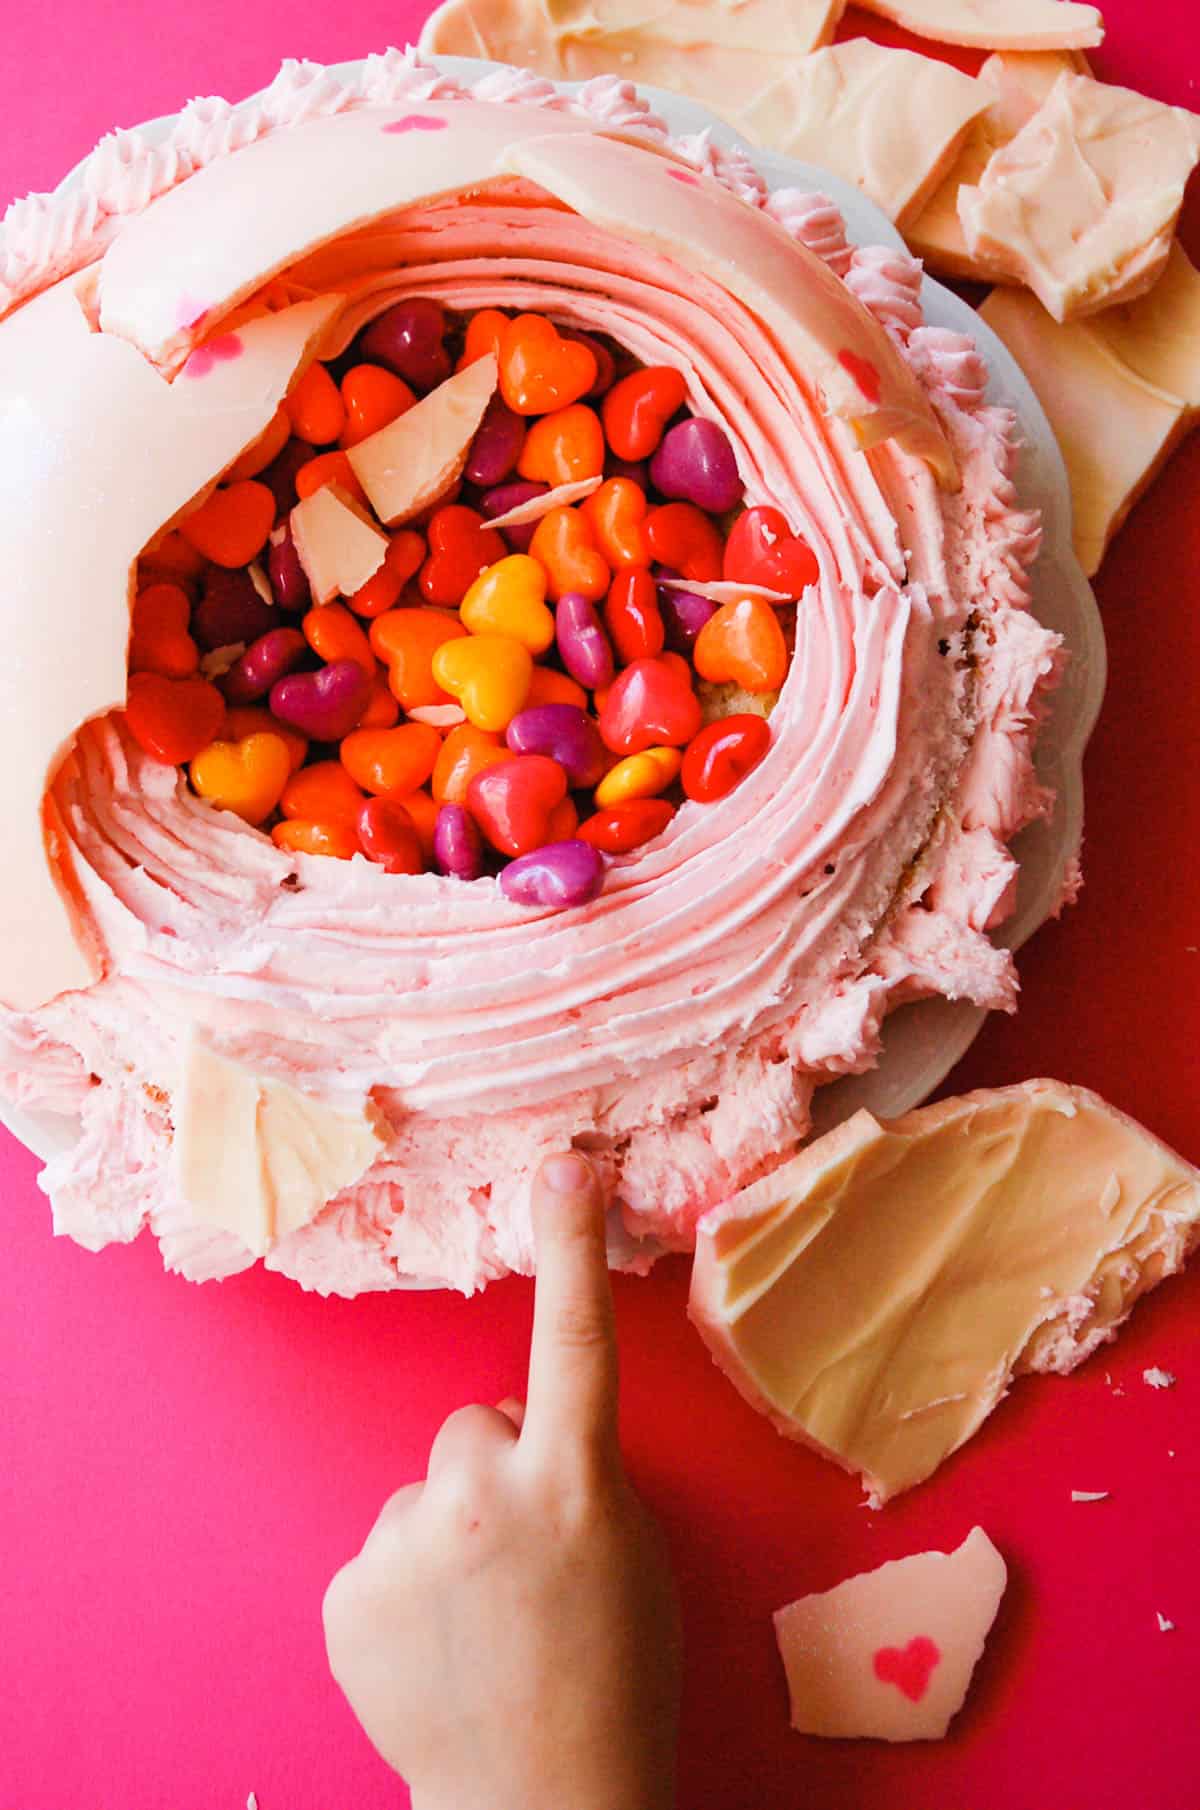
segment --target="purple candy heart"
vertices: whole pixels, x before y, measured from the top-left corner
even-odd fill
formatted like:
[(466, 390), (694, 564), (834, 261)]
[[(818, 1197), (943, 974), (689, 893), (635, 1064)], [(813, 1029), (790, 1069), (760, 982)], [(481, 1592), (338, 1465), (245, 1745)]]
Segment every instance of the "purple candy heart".
[(558, 651), (569, 674), (585, 687), (592, 689), (608, 685), (614, 677), (615, 665), (612, 648), (594, 603), (580, 593), (565, 593), (557, 603), (555, 616)]
[(596, 784), (609, 766), (608, 756), (595, 721), (577, 706), (566, 702), (528, 707), (513, 718), (506, 729), (506, 744), (515, 754), (542, 754), (557, 761), (566, 770), (572, 788), (586, 788)]
[(720, 514), (734, 507), (744, 492), (728, 437), (719, 425), (709, 420), (689, 417), (668, 430), (650, 462), (651, 483), (666, 498), (689, 501), (708, 513)]
[(497, 392), (490, 400), (469, 451), (465, 472), (468, 481), (484, 489), (498, 485), (514, 470), (525, 441), (526, 425), (524, 419), (511, 410)]
[(370, 699), (371, 681), (363, 667), (349, 659), (332, 663), (313, 673), (293, 674), (278, 680), (271, 688), (269, 703), (272, 714), (314, 741), (337, 742), (357, 727)]
[(635, 483), (644, 491), (648, 490), (650, 482), (647, 461), (628, 461), (611, 456), (606, 460), (605, 473), (607, 478), (618, 477), (626, 478)]
[(275, 601), (281, 608), (295, 612), (306, 609), (311, 601), (310, 585), (298, 555), (289, 525), (285, 523), (273, 532), (268, 549), (268, 575)]
[(201, 647), (208, 651), (241, 643), (248, 645), (257, 640), (278, 623), (278, 611), (260, 596), (247, 570), (212, 567), (205, 576), (203, 597), (192, 613), (191, 632)]
[(254, 702), (266, 696), (274, 684), (302, 663), (310, 651), (304, 636), (297, 628), (285, 627), (271, 630), (252, 644), (221, 680), (221, 688), (229, 703), (239, 705)]
[[(542, 481), (516, 480), (487, 491), (480, 500), (481, 513), (489, 520), (548, 492), (549, 486)], [(514, 552), (527, 552), (536, 528), (536, 522), (504, 528), (499, 531)]]
[(451, 374), (451, 361), (444, 343), (446, 327), (445, 312), (440, 302), (426, 297), (412, 297), (394, 305), (376, 319), (361, 335), (360, 345), (363, 356), (384, 366), (400, 376), (419, 392), (429, 392)]
[(509, 863), (500, 874), (500, 888), (507, 898), (516, 904), (562, 909), (576, 908), (590, 902), (602, 889), (605, 866), (602, 855), (588, 843), (577, 838), (546, 845)]
[(661, 582), (664, 578), (678, 579), (679, 574), (668, 567), (655, 567), (653, 575), (657, 581), (657, 597), (666, 637), (667, 648), (686, 655), (690, 653), (701, 630), (719, 608), (715, 602), (689, 591), (676, 589)]
[(484, 854), (481, 834), (474, 820), (462, 805), (453, 803), (442, 804), (435, 821), (434, 838), (434, 856), (436, 864), (442, 873), (466, 881), (477, 879), (484, 872)]
[(270, 488), (275, 499), (277, 515), (287, 515), (299, 499), (295, 484), (296, 474), (302, 466), (315, 457), (315, 450), (309, 443), (297, 438), (291, 438), (275, 460), (257, 477), (257, 481)]

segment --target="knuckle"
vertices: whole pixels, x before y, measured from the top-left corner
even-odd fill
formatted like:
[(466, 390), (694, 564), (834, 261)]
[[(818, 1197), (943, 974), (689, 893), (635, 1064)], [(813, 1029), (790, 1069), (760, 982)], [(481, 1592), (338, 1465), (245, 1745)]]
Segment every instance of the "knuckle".
[(586, 1352), (607, 1349), (611, 1336), (608, 1318), (598, 1305), (584, 1301), (567, 1301), (560, 1304), (555, 1311), (553, 1329), (557, 1344), (566, 1349)]

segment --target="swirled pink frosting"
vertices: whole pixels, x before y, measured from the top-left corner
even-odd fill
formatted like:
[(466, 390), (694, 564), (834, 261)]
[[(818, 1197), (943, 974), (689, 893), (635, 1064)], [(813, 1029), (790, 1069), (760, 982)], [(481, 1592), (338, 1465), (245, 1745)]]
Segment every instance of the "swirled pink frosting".
[[(111, 719), (88, 726), (56, 791), (85, 912), (105, 956), (104, 978), (31, 1014), (0, 1014), (0, 1086), (30, 1103), (81, 1112), (81, 1139), (47, 1176), (59, 1227), (94, 1245), (153, 1226), (167, 1262), (199, 1280), (232, 1272), (253, 1260), (234, 1238), (192, 1226), (172, 1180), (170, 1104), (162, 1091), (196, 1029), (226, 1057), (300, 1088), (371, 1097), (389, 1128), (385, 1150), (364, 1178), (272, 1248), (266, 1263), (324, 1292), (396, 1287), (406, 1273), (443, 1278), (465, 1290), (532, 1261), (527, 1181), (545, 1150), (577, 1138), (606, 1167), (624, 1226), (623, 1260), (643, 1266), (660, 1246), (688, 1247), (700, 1213), (790, 1153), (807, 1132), (812, 1089), (833, 1076), (871, 1065), (889, 1006), (931, 992), (1009, 1010), (1017, 987), (1010, 957), (984, 934), (1011, 902), (1010, 835), (1046, 802), (1033, 776), (1032, 745), (1043, 690), (1055, 679), (1058, 643), (1028, 614), (1025, 584), (1038, 527), (1012, 491), (1012, 420), (983, 402), (984, 371), (968, 342), (921, 327), (915, 284), (890, 253), (855, 257), (861, 298), (898, 336), (939, 407), (963, 477), (958, 493), (940, 491), (925, 466), (887, 442), (866, 457), (793, 381), (773, 339), (739, 300), (710, 279), (525, 192), (520, 205), (455, 197), (387, 218), (387, 267), (352, 282), (339, 344), (406, 290), (439, 297), (451, 308), (524, 307), (618, 338), (637, 358), (682, 369), (693, 411), (725, 423), (751, 502), (773, 502), (814, 547), (822, 575), (799, 609), (795, 658), (776, 708), (768, 758), (720, 804), (684, 807), (649, 848), (613, 863), (601, 898), (584, 910), (540, 917), (506, 903), (495, 883), (406, 878), (401, 912), (394, 880), (370, 864), (287, 856), (262, 835), (191, 796), (176, 772), (146, 760)], [(250, 112), (194, 102), (172, 147), (176, 170), (269, 129), (402, 95), (428, 99), (444, 77), (392, 52), (369, 63), (354, 91), (310, 66), (290, 65)], [(819, 197), (767, 197), (737, 157), (697, 141), (689, 158), (839, 266), (851, 264), (840, 221)], [(589, 83), (577, 102), (606, 123), (658, 128), (628, 83)], [(91, 183), (115, 209), (144, 153), (122, 142)], [(557, 107), (536, 79), (494, 72), (489, 99)], [(308, 286), (341, 289), (336, 246), (305, 265)]]

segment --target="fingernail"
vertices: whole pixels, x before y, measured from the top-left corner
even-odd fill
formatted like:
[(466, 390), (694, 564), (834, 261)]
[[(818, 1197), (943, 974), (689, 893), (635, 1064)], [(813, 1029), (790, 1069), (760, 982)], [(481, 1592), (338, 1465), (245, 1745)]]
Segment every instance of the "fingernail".
[(543, 1178), (550, 1189), (561, 1194), (572, 1194), (584, 1191), (591, 1187), (594, 1177), (592, 1166), (585, 1157), (574, 1151), (549, 1157), (545, 1162), (542, 1169)]

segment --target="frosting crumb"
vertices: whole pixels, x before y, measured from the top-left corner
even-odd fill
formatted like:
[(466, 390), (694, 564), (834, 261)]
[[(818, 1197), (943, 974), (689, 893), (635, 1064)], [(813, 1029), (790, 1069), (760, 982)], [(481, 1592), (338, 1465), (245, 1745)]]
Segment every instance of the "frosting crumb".
[(1083, 1503), (1096, 1502), (1108, 1499), (1110, 1492), (1105, 1490), (1099, 1491), (1089, 1491), (1071, 1490), (1071, 1499), (1072, 1503)]
[(1157, 1390), (1168, 1389), (1174, 1386), (1177, 1380), (1174, 1374), (1157, 1366), (1153, 1366), (1143, 1370), (1142, 1379), (1145, 1384)]
[(1175, 1630), (1175, 1623), (1160, 1612), (1156, 1612), (1156, 1617), (1159, 1630), (1163, 1633)]

